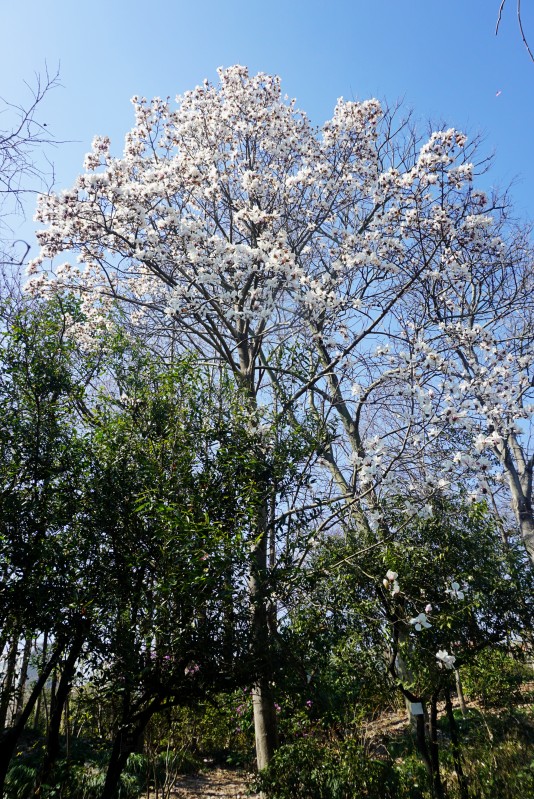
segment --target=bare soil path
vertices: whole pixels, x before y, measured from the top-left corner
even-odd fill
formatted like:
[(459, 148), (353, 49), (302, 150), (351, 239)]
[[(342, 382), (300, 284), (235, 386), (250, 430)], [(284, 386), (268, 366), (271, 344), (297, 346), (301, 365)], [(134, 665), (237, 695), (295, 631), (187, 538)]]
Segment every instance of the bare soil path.
[[(221, 769), (215, 769), (208, 772), (193, 775), (181, 776), (177, 778), (170, 795), (171, 799), (220, 799), (259, 799), (258, 794), (249, 794), (247, 779), (237, 772)], [(150, 798), (154, 798), (155, 794), (151, 791)]]

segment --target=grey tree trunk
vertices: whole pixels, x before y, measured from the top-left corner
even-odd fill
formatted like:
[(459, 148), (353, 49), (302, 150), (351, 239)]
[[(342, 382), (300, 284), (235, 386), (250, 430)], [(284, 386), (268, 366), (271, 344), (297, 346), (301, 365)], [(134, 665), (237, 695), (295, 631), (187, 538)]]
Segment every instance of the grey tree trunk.
[[(270, 630), (274, 622), (269, 613), (267, 590), (269, 543), (269, 513), (271, 492), (265, 470), (265, 465), (260, 463), (255, 479), (259, 499), (256, 511), (255, 530), (257, 542), (252, 552), (249, 581), (249, 591), (251, 611), (254, 668), (256, 676), (252, 691), (255, 738), (258, 772), (268, 766), (278, 745), (277, 723), (272, 686), (271, 637)], [(252, 418), (256, 416), (258, 406), (254, 379), (254, 361), (257, 354), (256, 345), (248, 341), (245, 335), (238, 346), (239, 354), (241, 383), (247, 395), (249, 408)]]
[(520, 519), (520, 528), (521, 536), (528, 554), (534, 563), (534, 520), (532, 516), (532, 509), (530, 515)]
[(530, 558), (534, 563), (534, 515), (532, 501), (534, 458), (526, 459), (525, 454), (515, 436), (510, 436), (509, 441), (504, 448), (496, 450), (506, 471), (512, 498), (512, 506), (520, 531), (523, 543)]
[(25, 641), (22, 658), (22, 662), (17, 684), (15, 699), (14, 721), (16, 722), (20, 716), (22, 712), (24, 704), (24, 695), (26, 687), (28, 672), (29, 659), (31, 651), (32, 643), (31, 637), (27, 637)]
[(272, 692), (267, 681), (263, 680), (254, 686), (252, 695), (257, 766), (259, 772), (268, 766), (278, 745), (276, 717)]
[(460, 707), (463, 716), (467, 715), (467, 706), (465, 701), (465, 697), (463, 692), (463, 688), (459, 671), (458, 669), (455, 669), (455, 675), (456, 689)]
[(269, 614), (265, 592), (267, 572), (267, 528), (268, 512), (266, 499), (264, 500), (258, 514), (258, 532), (262, 533), (253, 553), (249, 585), (251, 604), (253, 634), (254, 664), (257, 676), (252, 693), (255, 737), (258, 772), (268, 766), (278, 745), (277, 724), (272, 687), (272, 671), (269, 620)]
[(16, 663), (18, 652), (19, 638), (18, 631), (15, 631), (9, 647), (6, 659), (6, 669), (2, 685), (2, 689), (0, 699), (0, 731), (7, 727), (8, 715), (11, 700), (13, 700)]

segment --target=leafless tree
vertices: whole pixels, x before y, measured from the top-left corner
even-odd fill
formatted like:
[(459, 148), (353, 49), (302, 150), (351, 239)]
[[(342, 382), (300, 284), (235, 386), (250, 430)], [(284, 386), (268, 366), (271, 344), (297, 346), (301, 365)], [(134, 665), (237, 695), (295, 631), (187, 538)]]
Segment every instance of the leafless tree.
[(50, 73), (46, 68), (43, 75), (36, 74), (33, 83), (25, 83), (30, 95), (26, 103), (13, 103), (0, 96), (0, 267), (3, 273), (9, 273), (24, 262), (30, 247), (26, 241), (17, 237), (16, 231), (17, 223), (24, 219), (26, 207), (25, 202), (27, 195), (50, 189), (54, 181), (54, 169), (46, 154), (46, 150), (55, 142), (46, 122), (41, 120), (42, 102), (49, 91), (59, 85), (59, 72)]

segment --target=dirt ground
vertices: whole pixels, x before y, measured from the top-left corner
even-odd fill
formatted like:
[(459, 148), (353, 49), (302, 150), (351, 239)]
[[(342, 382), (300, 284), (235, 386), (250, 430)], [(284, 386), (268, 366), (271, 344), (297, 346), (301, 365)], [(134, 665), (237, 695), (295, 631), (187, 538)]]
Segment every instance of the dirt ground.
[[(170, 795), (174, 799), (220, 799), (258, 799), (258, 795), (248, 793), (247, 782), (244, 777), (235, 772), (221, 769), (214, 769), (208, 772), (194, 775), (182, 776), (178, 778)], [(150, 793), (151, 799), (155, 799), (155, 793)]]

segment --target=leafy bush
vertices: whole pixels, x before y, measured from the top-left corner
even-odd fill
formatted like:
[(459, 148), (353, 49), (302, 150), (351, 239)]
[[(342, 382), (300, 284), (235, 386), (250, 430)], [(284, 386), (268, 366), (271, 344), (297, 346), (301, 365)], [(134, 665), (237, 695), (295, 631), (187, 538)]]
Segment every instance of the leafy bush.
[(28, 764), (21, 763), (17, 763), (9, 769), (6, 779), (5, 788), (5, 799), (26, 799), (30, 792), (33, 786), (36, 774), (36, 769)]
[(257, 788), (262, 791), (271, 799), (353, 799), (357, 797), (364, 799), (398, 799), (399, 780), (392, 766), (385, 762), (366, 758), (361, 747), (353, 741), (347, 741), (334, 748), (313, 740), (303, 740), (283, 746), (276, 752), (271, 765), (258, 776)]
[(528, 677), (527, 671), (528, 667), (500, 650), (492, 649), (485, 649), (479, 653), (475, 661), (463, 667), (461, 671), (462, 682), (465, 694), (470, 698), (480, 700), (485, 707), (505, 707), (517, 701), (520, 695), (520, 686)]
[(532, 758), (532, 749), (521, 745), (516, 741), (507, 741), (497, 745), (487, 746), (483, 749), (469, 751), (469, 761), (466, 769), (472, 795), (480, 799), (523, 799), (534, 796), (534, 758)]
[(145, 745), (148, 750), (169, 751), (183, 759), (183, 763), (175, 770), (185, 773), (198, 770), (206, 759), (222, 764), (252, 768), (254, 764), (254, 733), (250, 695), (243, 691), (214, 695), (213, 701), (197, 707), (176, 707), (166, 716), (155, 717), (150, 723), (145, 736)]
[(428, 777), (425, 769), (418, 756), (414, 753), (396, 761), (395, 768), (399, 781), (398, 798), (405, 797), (407, 799), (425, 799), (429, 795), (428, 782)]
[[(107, 767), (107, 754), (98, 747), (92, 749), (89, 741), (77, 741), (69, 760), (58, 759), (48, 784), (41, 785), (41, 796), (46, 799), (100, 799), (105, 780)], [(8, 771), (5, 788), (5, 799), (29, 799), (33, 796), (35, 781), (39, 771), (39, 761), (36, 752), (18, 755), (23, 762), (16, 762)], [(118, 799), (136, 799), (146, 787), (147, 766), (145, 756), (137, 755), (129, 759), (128, 763), (120, 779)], [(83, 752), (86, 757), (79, 757)]]

